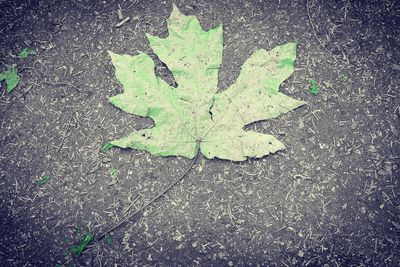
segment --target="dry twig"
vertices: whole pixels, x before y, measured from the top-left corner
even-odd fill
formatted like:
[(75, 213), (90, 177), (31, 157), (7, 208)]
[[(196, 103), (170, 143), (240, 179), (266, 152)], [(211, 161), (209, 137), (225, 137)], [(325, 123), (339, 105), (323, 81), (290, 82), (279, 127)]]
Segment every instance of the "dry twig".
[(117, 228), (126, 222), (131, 218), (136, 215), (140, 212), (163, 196), (174, 186), (186, 176), (193, 166), (197, 159), (199, 154), (200, 146), (200, 140), (198, 140), (196, 144), (196, 152), (195, 156), (190, 164), (184, 173), (180, 176), (171, 184), (155, 197), (149, 201), (144, 205), (133, 213), (121, 221), (102, 233), (97, 239), (99, 241), (105, 237), (105, 235)]

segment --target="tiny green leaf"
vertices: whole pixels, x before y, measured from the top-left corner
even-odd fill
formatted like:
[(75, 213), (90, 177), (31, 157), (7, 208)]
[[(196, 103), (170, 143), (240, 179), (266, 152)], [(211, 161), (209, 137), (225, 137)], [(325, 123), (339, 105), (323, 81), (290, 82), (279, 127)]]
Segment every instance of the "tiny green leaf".
[(347, 81), (349, 78), (349, 76), (345, 74), (343, 74), (339, 76), (340, 79), (344, 81)]
[(41, 186), (47, 183), (51, 178), (51, 177), (46, 175), (44, 176), (43, 176), (39, 179), (36, 181), (36, 184), (39, 186)]
[(71, 248), (71, 252), (79, 256), (79, 255), (83, 254), (82, 253), (86, 248), (88, 244), (92, 241), (94, 237), (92, 233), (87, 233), (81, 241), (79, 245), (76, 245)]
[(1, 73), (0, 74), (0, 82), (4, 80), (5, 80), (6, 84), (7, 92), (10, 93), (11, 93), (16, 86), (17, 86), (20, 81), (20, 77), (19, 76), (16, 68), (12, 67)]
[(109, 174), (113, 177), (119, 176), (117, 175), (121, 172), (119, 170), (115, 168), (111, 168), (109, 171)]
[(107, 233), (105, 236), (106, 243), (110, 246), (111, 246), (113, 242), (112, 243), (112, 239), (111, 236)]
[(319, 93), (319, 89), (318, 84), (315, 80), (311, 79), (308, 80), (309, 84), (309, 90), (310, 88), (309, 92), (312, 94), (317, 95)]
[(36, 54), (35, 50), (33, 49), (28, 48), (24, 48), (19, 54), (19, 57), (23, 59), (27, 58), (28, 56), (32, 54)]

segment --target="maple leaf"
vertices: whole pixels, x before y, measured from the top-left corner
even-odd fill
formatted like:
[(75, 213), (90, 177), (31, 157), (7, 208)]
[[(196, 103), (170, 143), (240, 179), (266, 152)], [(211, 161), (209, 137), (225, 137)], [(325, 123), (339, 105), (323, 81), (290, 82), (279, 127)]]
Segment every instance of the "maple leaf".
[(296, 54), (296, 43), (289, 43), (276, 47), (270, 51), (262, 49), (255, 51), (243, 65), (240, 74), (235, 83), (225, 90), (218, 92), (218, 72), (222, 61), (223, 45), (223, 32), (222, 25), (204, 32), (196, 16), (184, 16), (175, 5), (168, 21), (169, 37), (161, 38), (147, 34), (150, 45), (155, 53), (170, 69), (178, 85), (175, 89), (154, 74), (155, 63), (145, 52), (134, 56), (116, 54), (109, 51), (115, 70), (115, 76), (125, 89), (123, 93), (109, 98), (110, 102), (125, 112), (154, 119), (155, 127), (136, 131), (125, 137), (109, 142), (114, 146), (144, 150), (156, 155), (166, 156), (174, 155), (192, 158), (196, 155), (198, 141), (201, 154), (210, 159), (215, 157), (237, 161), (242, 161), (249, 157), (258, 158), (285, 148), (283, 144), (271, 135), (252, 131), (244, 131), (244, 126), (257, 121), (275, 118), (306, 103), (294, 99), (279, 92), (279, 85), (293, 73)]

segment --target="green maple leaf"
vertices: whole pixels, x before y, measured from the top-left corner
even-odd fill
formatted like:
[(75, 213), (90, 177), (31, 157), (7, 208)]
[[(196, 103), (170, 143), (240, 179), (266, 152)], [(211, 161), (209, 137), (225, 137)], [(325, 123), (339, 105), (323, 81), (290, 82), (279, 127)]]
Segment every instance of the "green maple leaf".
[(202, 155), (210, 159), (216, 157), (240, 162), (248, 157), (258, 158), (285, 148), (283, 144), (271, 135), (243, 130), (244, 126), (257, 121), (275, 118), (306, 103), (279, 93), (279, 85), (293, 73), (296, 54), (296, 43), (288, 43), (277, 47), (269, 51), (262, 49), (255, 51), (243, 65), (239, 76), (234, 84), (224, 91), (218, 91), (218, 72), (221, 64), (223, 51), (223, 34), (222, 25), (204, 32), (196, 16), (185, 16), (174, 6), (168, 22), (169, 36), (165, 39), (147, 34), (150, 45), (155, 53), (170, 69), (178, 85), (175, 89), (154, 74), (154, 61), (147, 55), (143, 53), (134, 56), (109, 53), (116, 71), (116, 77), (125, 89), (123, 93), (109, 98), (110, 102), (125, 112), (153, 119), (155, 124), (153, 128), (136, 131), (125, 137), (109, 143), (114, 146), (144, 150), (156, 155), (166, 156), (175, 155), (193, 158), (197, 152), (196, 148), (198, 141)]

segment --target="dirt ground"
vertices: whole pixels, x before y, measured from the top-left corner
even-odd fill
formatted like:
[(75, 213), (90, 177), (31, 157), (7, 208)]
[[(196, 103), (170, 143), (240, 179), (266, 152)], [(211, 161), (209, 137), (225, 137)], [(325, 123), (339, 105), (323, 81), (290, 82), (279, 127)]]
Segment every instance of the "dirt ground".
[[(110, 105), (107, 98), (124, 90), (116, 80), (107, 50), (134, 55), (143, 50), (157, 61), (156, 73), (170, 83), (174, 82), (170, 71), (154, 56), (144, 33), (167, 37), (166, 21), (172, 9), (172, 1), (28, 1), (0, 1), (0, 72), (15, 64), (21, 76), (20, 85), (8, 95), (2, 82), (0, 94), (0, 266), (7, 266), (345, 266), (400, 266), (399, 115), (400, 6), (398, 1), (341, 1), (319, 0), (283, 1), (173, 1), (185, 15), (197, 15), (204, 30), (223, 23), (225, 47), (218, 85), (222, 91), (235, 81), (244, 62), (255, 49), (269, 49), (287, 42), (298, 41), (296, 72), (280, 86), (282, 92), (297, 99), (308, 101), (307, 105), (276, 119), (252, 124), (247, 128), (276, 135), (287, 146), (286, 150), (258, 160), (251, 159), (240, 163), (199, 158), (187, 177), (160, 200), (100, 241), (92, 240), (81, 255), (70, 251), (92, 232), (96, 236), (137, 209), (171, 183), (191, 163), (188, 159), (176, 157), (160, 157), (141, 151), (114, 148), (100, 153), (100, 148), (108, 141), (153, 124), (151, 120), (127, 114)], [(308, 79), (314, 79), (319, 83), (320, 95), (309, 94)], [(23, 60), (17, 55), (25, 47), (36, 49), (36, 53)], [(129, 21), (117, 29), (119, 5)]]

